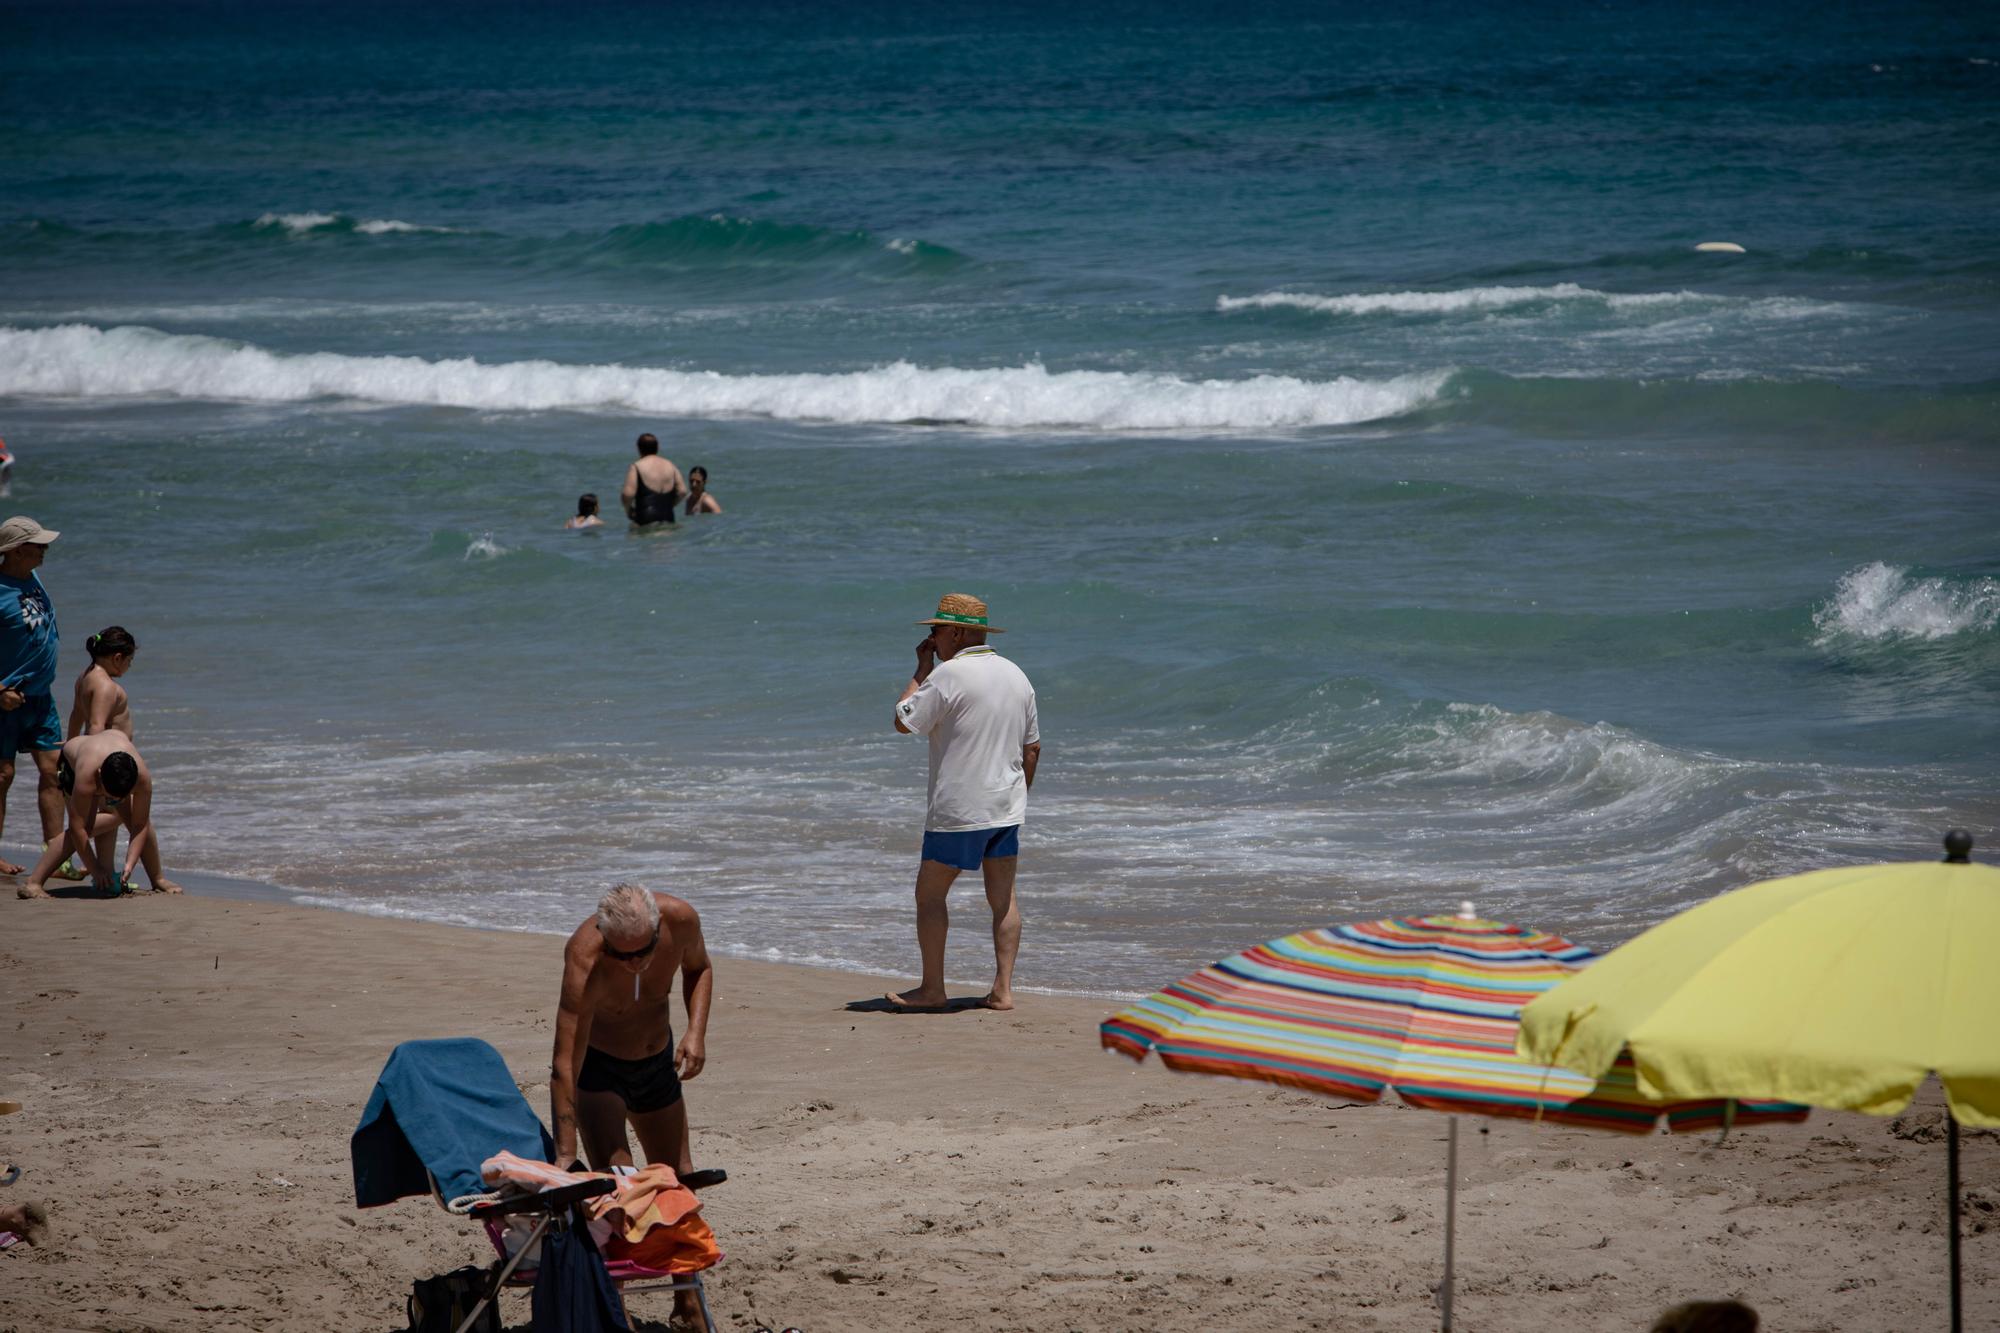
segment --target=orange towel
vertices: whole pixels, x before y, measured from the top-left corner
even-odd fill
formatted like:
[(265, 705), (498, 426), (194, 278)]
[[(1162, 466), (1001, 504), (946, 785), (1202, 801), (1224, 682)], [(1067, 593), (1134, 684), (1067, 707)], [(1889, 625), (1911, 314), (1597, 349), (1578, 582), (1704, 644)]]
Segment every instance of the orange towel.
[[(712, 1231), (699, 1215), (700, 1201), (665, 1164), (652, 1164), (632, 1175), (615, 1175), (616, 1191), (585, 1202), (607, 1260), (623, 1260), (652, 1269), (674, 1273), (700, 1272), (714, 1265), (722, 1256)], [(572, 1173), (504, 1151), (482, 1163), (482, 1180), (490, 1186), (532, 1191), (603, 1177), (600, 1173)]]

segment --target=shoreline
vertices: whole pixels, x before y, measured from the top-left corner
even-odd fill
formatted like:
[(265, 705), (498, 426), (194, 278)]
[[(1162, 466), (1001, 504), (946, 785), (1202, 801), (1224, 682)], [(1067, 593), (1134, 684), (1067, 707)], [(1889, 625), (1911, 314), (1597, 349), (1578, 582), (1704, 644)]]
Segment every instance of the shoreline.
[[(549, 930), (438, 920), (338, 905), (319, 892), (293, 889), (263, 881), (206, 871), (167, 868), (167, 877), (182, 885), (188, 896), (282, 906), (375, 920), (562, 940), (567, 934)], [(850, 967), (807, 959), (776, 958), (719, 944), (709, 939), (710, 954), (736, 962), (807, 969), (839, 975), (883, 978), (892, 975), (871, 971), (859, 964)], [(1142, 999), (1149, 991), (1105, 989), (1097, 990), (1016, 984), (1016, 992), (1043, 997), (1099, 1001), (1120, 1005)], [(0, 844), (0, 853), (17, 861), (38, 854), (38, 848)], [(947, 977), (947, 985), (972, 987), (984, 984), (975, 978)], [(908, 944), (913, 963), (917, 957), (913, 926)], [(1214, 959), (1204, 959), (1188, 964), (1188, 972)], [(59, 891), (68, 881), (51, 881), (51, 891)], [(1, 884), (25, 878), (0, 876)], [(587, 906), (580, 908), (578, 921), (592, 910)], [(151, 896), (151, 890), (142, 888), (137, 896)]]
[[(698, 1163), (730, 1170), (703, 1206), (729, 1257), (707, 1277), (719, 1329), (797, 1325), (808, 1332), (1056, 1328), (1199, 1330), (1270, 1325), (1380, 1333), (1433, 1325), (1442, 1243), (1444, 1117), (1392, 1103), (1358, 1107), (1265, 1085), (1170, 1072), (1099, 1051), (1095, 1027), (1110, 1007), (1092, 998), (1034, 996), (1010, 1014), (973, 1010), (937, 1017), (852, 1011), (885, 989), (844, 971), (719, 958), (706, 1073), (687, 1088)], [(55, 1235), (48, 1247), (5, 1251), (9, 1322), (47, 1329), (382, 1330), (399, 1326), (412, 1280), (491, 1258), (484, 1242), (424, 1199), (361, 1212), (353, 1208), (346, 1140), (395, 1041), (476, 1034), (498, 1048), (542, 1115), (561, 940), (194, 894), (121, 900), (0, 901), (0, 964), (17, 1017), (0, 1031), (0, 1094), (26, 1106), (0, 1123), (0, 1155), (29, 1169), (8, 1200), (47, 1199)], [(1518, 1122), (1462, 1120), (1457, 1308), (1466, 1326), (1509, 1333), (1568, 1327), (1643, 1328), (1657, 1311), (1685, 1299), (1740, 1297), (1785, 1331), (1936, 1326), (1945, 1301), (1942, 1145), (1920, 1141), (1937, 1099), (1927, 1091), (1907, 1124), (1825, 1113), (1803, 1126), (1694, 1137), (1612, 1135)], [(2000, 1230), (1967, 1231), (1965, 1267), (1970, 1324), (2000, 1321)], [(2000, 1203), (2000, 1139), (1968, 1135), (1963, 1166), (1974, 1227)], [(639, 1296), (638, 1328), (665, 1317), (666, 1301)], [(526, 1303), (510, 1296), (503, 1318), (522, 1327)]]

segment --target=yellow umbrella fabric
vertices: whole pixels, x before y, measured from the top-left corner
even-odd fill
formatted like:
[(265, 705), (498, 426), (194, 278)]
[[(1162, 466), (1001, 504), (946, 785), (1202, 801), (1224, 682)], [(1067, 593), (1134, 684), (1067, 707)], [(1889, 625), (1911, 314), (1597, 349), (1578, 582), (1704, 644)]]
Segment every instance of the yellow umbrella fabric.
[(1718, 897), (1661, 923), (1530, 1002), (1522, 1009), (1517, 1051), (1530, 1060), (1601, 1078), (1629, 1048), (1641, 1093), (1654, 1099), (1770, 1098), (1879, 1115), (1900, 1113), (1929, 1073), (1941, 1077), (1955, 1119), (1967, 1125), (2000, 1128), (2000, 872), (1980, 863), (1914, 862), (1827, 869), (1769, 881)]

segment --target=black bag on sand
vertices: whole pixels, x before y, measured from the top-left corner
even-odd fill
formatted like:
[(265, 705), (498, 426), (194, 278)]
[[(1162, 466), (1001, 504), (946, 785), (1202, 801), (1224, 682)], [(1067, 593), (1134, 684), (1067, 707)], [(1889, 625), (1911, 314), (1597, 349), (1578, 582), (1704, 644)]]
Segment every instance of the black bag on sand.
[[(489, 1275), (486, 1270), (467, 1265), (447, 1274), (417, 1279), (408, 1302), (409, 1333), (453, 1333), (478, 1302), (488, 1286)], [(496, 1303), (488, 1305), (469, 1333), (503, 1333)]]

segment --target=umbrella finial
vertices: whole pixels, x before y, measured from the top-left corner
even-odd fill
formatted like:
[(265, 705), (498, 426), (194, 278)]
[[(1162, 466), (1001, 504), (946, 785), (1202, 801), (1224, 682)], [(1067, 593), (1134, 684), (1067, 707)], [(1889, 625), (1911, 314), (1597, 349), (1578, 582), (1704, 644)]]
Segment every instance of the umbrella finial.
[(1462, 900), (1455, 918), (1462, 920), (1473, 920), (1478, 919), (1473, 900)]
[(1969, 863), (1973, 840), (1972, 835), (1964, 829), (1954, 828), (1947, 832), (1943, 841), (1946, 854), (1944, 859), (1946, 863), (1959, 864)]

